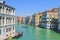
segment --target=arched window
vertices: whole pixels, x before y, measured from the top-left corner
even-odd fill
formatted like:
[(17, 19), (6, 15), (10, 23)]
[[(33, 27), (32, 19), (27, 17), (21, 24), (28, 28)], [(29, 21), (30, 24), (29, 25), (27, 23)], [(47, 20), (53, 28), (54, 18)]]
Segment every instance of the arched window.
[(1, 35), (1, 31), (0, 29), (0, 33)]
[(0, 6), (0, 12), (1, 14), (1, 10), (2, 6)]

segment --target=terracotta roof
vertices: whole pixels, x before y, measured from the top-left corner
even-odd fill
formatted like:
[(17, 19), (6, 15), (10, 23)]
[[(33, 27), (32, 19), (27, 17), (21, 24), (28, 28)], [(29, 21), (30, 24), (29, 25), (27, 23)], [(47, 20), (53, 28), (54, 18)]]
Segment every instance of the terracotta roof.
[(47, 12), (57, 12), (58, 10), (58, 8), (55, 8), (47, 10)]

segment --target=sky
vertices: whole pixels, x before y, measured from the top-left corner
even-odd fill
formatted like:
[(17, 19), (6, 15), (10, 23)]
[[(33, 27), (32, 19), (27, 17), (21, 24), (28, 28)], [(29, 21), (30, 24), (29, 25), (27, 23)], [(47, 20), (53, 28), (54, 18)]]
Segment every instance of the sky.
[(60, 5), (60, 0), (5, 0), (7, 5), (14, 7), (16, 9), (15, 12), (16, 12), (15, 15), (18, 16), (29, 16), (33, 15), (33, 14), (38, 12), (42, 12), (46, 10), (51, 9), (57, 7), (59, 7)]

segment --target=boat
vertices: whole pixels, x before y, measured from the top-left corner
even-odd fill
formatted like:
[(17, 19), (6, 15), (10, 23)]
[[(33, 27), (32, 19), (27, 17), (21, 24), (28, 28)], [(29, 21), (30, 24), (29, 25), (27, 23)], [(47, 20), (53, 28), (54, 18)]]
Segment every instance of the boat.
[(23, 26), (23, 28), (27, 28), (29, 27)]
[(14, 39), (21, 37), (23, 33), (24, 32), (20, 32), (16, 34), (13, 38), (16, 38)]
[(27, 27), (22, 27), (25, 28), (29, 28)]

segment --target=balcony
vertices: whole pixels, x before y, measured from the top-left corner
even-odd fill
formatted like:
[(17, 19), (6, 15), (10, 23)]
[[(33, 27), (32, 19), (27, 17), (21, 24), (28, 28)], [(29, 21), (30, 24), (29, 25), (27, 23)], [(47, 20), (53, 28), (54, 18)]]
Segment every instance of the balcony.
[(14, 18), (7, 17), (9, 18), (4, 17), (0, 17), (0, 28), (2, 26), (13, 25), (15, 24), (15, 22)]
[(0, 14), (12, 15), (16, 15), (14, 13), (16, 12), (12, 9), (7, 7), (8, 8), (0, 6)]

